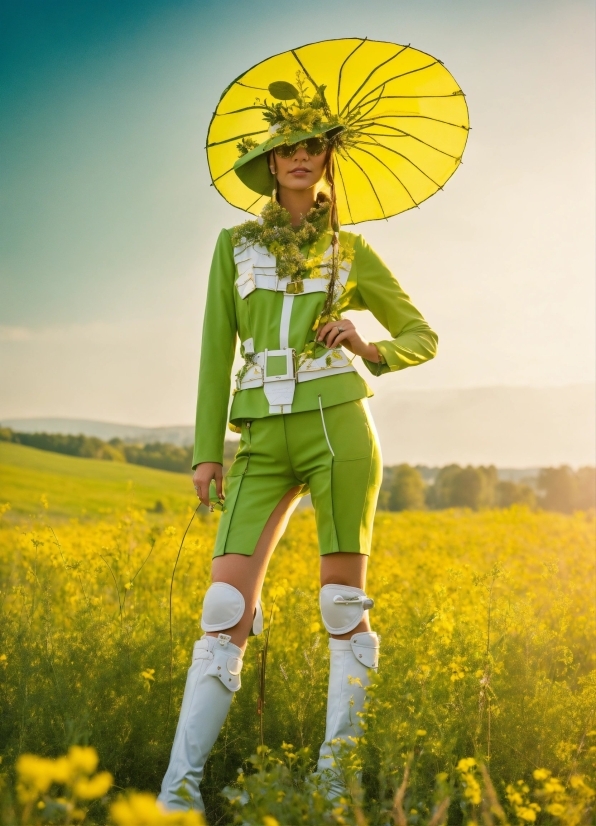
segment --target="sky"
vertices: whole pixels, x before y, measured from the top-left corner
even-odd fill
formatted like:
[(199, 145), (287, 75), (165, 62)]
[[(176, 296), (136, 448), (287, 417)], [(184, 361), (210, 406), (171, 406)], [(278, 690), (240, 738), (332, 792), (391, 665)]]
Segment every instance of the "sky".
[[(430, 364), (389, 377), (396, 391), (503, 386), (562, 386), (594, 381), (594, 9), (588, 0), (304, 0), (147, 0), (143, 3), (124, 0), (0, 0), (0, 417), (71, 416), (155, 426), (193, 421), (204, 297), (212, 249), (219, 231), (244, 219), (210, 187), (204, 148), (208, 123), (222, 91), (234, 77), (270, 54), (324, 38), (358, 36), (410, 44), (443, 60), (467, 95), (472, 128), (463, 164), (444, 189), (415, 211), (357, 227), (390, 267), (440, 336), (439, 356)], [(385, 337), (374, 320), (360, 313), (354, 320), (371, 339)]]

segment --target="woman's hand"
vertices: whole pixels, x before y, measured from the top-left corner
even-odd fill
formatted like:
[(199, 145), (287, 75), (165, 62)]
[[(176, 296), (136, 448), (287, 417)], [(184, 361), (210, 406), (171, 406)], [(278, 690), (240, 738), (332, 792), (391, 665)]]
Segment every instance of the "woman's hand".
[(342, 344), (353, 353), (367, 360), (375, 363), (379, 363), (381, 359), (380, 353), (374, 344), (368, 342), (360, 336), (353, 323), (347, 319), (340, 319), (326, 323), (317, 333), (317, 341), (325, 341), (326, 347), (331, 348), (336, 347)]
[(221, 464), (212, 462), (205, 462), (197, 465), (193, 475), (193, 483), (198, 497), (201, 503), (209, 507), (209, 489), (211, 481), (215, 481), (217, 495), (219, 499), (224, 500), (223, 487), (223, 469)]

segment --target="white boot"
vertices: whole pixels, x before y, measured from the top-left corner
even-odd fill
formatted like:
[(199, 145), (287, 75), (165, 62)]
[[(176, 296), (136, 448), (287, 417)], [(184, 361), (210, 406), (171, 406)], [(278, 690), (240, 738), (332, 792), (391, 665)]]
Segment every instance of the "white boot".
[(168, 768), (163, 780), (158, 800), (165, 810), (181, 810), (196, 809), (203, 812), (204, 807), (199, 788), (206, 761), (224, 723), (230, 707), (234, 692), (241, 688), (240, 674), (242, 667), (242, 650), (232, 643), (228, 635), (220, 633), (218, 637), (205, 636), (194, 644), (192, 664), (188, 672), (181, 710)]
[(335, 756), (348, 746), (355, 746), (355, 741), (362, 733), (361, 719), (358, 715), (363, 711), (366, 698), (366, 689), (370, 683), (370, 670), (378, 667), (379, 640), (375, 632), (362, 632), (353, 635), (351, 640), (329, 639), (330, 657), (330, 668), (325, 740), (321, 747), (316, 773), (324, 782), (327, 796), (331, 799), (347, 795), (348, 791), (340, 770), (336, 763)]

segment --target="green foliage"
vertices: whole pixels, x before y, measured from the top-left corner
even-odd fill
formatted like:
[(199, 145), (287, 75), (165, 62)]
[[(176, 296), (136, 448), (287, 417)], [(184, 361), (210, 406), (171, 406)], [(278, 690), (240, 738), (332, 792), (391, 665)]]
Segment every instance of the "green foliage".
[(254, 149), (259, 145), (258, 141), (249, 136), (244, 136), (237, 145), (238, 152), (241, 157), (247, 154)]
[[(258, 98), (255, 104), (262, 107), (264, 120), (271, 126), (276, 126), (275, 135), (283, 135), (287, 144), (293, 144), (296, 136), (301, 133), (308, 133), (323, 125), (323, 117), (331, 125), (340, 124), (341, 120), (338, 115), (332, 115), (325, 98), (325, 85), (317, 86), (313, 93), (309, 92), (306, 76), (299, 70), (296, 74), (296, 86), (284, 81), (278, 81), (270, 84), (268, 88), (271, 95), (282, 103), (268, 103), (266, 99), (262, 104)], [(294, 101), (291, 105), (288, 101)]]
[(96, 437), (91, 437), (81, 434), (77, 435), (15, 432), (4, 427), (0, 433), (0, 441), (8, 441), (42, 450), (78, 457), (131, 463), (181, 473), (189, 473), (192, 462), (193, 447), (181, 447), (166, 443), (158, 442), (143, 444), (130, 443), (117, 438), (106, 442)]
[(429, 504), (435, 508), (468, 507), (476, 510), (482, 507), (488, 507), (493, 504), (494, 492), (497, 481), (497, 472), (495, 466), (485, 467), (471, 467), (461, 468), (457, 465), (450, 465), (440, 470), (432, 489), (429, 493)]
[[(450, 465), (441, 469), (433, 476), (427, 468), (413, 468), (405, 463), (385, 470), (379, 503), (380, 509), (393, 511), (422, 509), (426, 506), (435, 510), (456, 507), (466, 507), (476, 510), (485, 507), (507, 508), (515, 505), (536, 506), (537, 498), (533, 489), (527, 484), (508, 481), (499, 481), (496, 467), (462, 468), (457, 465)], [(428, 482), (424, 480), (425, 475), (429, 477)]]
[(262, 245), (276, 258), (276, 271), (280, 278), (289, 277), (291, 281), (299, 281), (309, 276), (313, 269), (320, 267), (324, 257), (320, 256), (307, 259), (301, 252), (301, 247), (314, 244), (329, 227), (329, 204), (325, 203), (312, 208), (303, 219), (298, 229), (292, 227), (290, 214), (279, 203), (272, 201), (266, 204), (259, 219), (251, 219), (235, 227), (232, 233), (232, 241), (235, 246), (244, 243)]
[(538, 487), (543, 493), (541, 503), (546, 509), (569, 513), (575, 510), (594, 508), (596, 504), (596, 468), (590, 467), (581, 468), (576, 472), (567, 466), (562, 466), (557, 468), (545, 468), (540, 471), (538, 482)]
[(394, 467), (390, 484), (388, 503), (388, 510), (394, 511), (411, 510), (420, 510), (424, 508), (425, 502), (425, 485), (418, 471), (406, 463)]
[(537, 498), (535, 492), (529, 485), (505, 480), (498, 482), (495, 488), (494, 505), (500, 508), (507, 508), (516, 505), (525, 505), (531, 508), (535, 507), (537, 503)]
[(278, 100), (288, 100), (297, 99), (301, 95), (294, 85), (285, 81), (278, 81), (269, 84), (268, 88), (271, 95)]

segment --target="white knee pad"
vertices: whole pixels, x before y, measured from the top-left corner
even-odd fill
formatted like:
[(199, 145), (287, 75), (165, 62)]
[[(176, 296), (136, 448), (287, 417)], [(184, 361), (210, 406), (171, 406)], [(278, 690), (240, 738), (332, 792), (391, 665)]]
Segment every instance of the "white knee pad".
[(201, 623), (201, 628), (206, 632), (219, 632), (233, 627), (239, 622), (245, 612), (245, 600), (240, 591), (233, 586), (223, 582), (217, 582), (211, 584), (205, 595)]
[(320, 609), (324, 625), (329, 633), (337, 635), (347, 633), (356, 628), (364, 616), (364, 612), (374, 606), (374, 601), (366, 596), (363, 590), (355, 587), (341, 585), (329, 584), (322, 587), (320, 591)]

